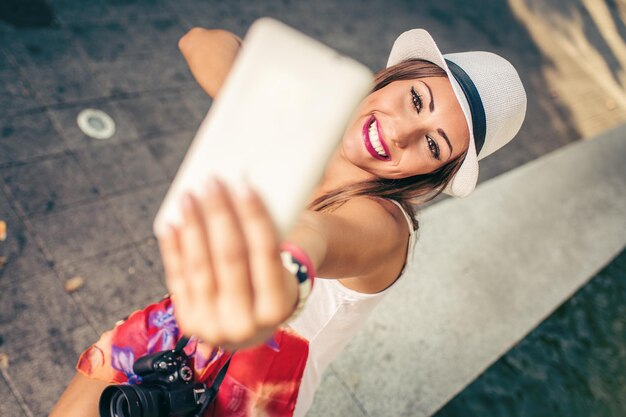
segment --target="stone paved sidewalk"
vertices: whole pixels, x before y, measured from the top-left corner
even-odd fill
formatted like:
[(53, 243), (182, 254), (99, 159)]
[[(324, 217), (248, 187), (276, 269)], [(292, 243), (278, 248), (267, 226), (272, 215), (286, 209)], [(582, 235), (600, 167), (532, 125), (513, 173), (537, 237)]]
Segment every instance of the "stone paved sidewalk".
[[(519, 69), (529, 93), (528, 118), (518, 138), (496, 157), (482, 164), (481, 180), (488, 179), (581, 137), (566, 107), (555, 98), (542, 73), (549, 63), (504, 1), (484, 0), (481, 7), (454, 0), (432, 2), (384, 1), (272, 1), (262, 2), (182, 0), (48, 0), (50, 24), (37, 27), (18, 27), (0, 19), (0, 219), (8, 225), (8, 236), (0, 245), (5, 264), (0, 269), (0, 352), (8, 358), (10, 366), (0, 369), (0, 416), (44, 416), (72, 376), (77, 354), (122, 316), (163, 294), (161, 263), (150, 227), (152, 218), (200, 122), (211, 104), (207, 96), (197, 87), (177, 50), (177, 41), (191, 26), (224, 27), (242, 35), (253, 20), (268, 15), (279, 19), (376, 69), (384, 65), (391, 43), (401, 31), (415, 27), (429, 28), (445, 52), (472, 48), (493, 50), (509, 58)], [(110, 141), (88, 139), (77, 127), (76, 116), (82, 108), (101, 108), (114, 118), (118, 131)], [(71, 294), (63, 289), (67, 279), (78, 276), (84, 279), (84, 286)]]

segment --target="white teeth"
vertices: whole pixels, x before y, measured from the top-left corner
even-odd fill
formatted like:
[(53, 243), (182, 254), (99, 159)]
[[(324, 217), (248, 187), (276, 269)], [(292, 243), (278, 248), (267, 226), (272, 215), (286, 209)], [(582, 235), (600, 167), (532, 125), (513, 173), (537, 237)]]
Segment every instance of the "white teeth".
[(373, 120), (369, 128), (369, 137), (370, 141), (377, 153), (381, 156), (386, 157), (388, 156), (385, 152), (380, 140), (377, 129), (375, 120)]

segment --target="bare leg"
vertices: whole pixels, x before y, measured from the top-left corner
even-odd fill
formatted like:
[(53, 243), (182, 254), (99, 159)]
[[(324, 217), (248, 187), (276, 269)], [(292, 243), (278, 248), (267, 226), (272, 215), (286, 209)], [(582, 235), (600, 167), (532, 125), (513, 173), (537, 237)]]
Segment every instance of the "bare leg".
[(49, 417), (99, 417), (98, 404), (101, 392), (110, 384), (106, 382), (87, 377), (77, 372), (61, 396), (49, 415)]

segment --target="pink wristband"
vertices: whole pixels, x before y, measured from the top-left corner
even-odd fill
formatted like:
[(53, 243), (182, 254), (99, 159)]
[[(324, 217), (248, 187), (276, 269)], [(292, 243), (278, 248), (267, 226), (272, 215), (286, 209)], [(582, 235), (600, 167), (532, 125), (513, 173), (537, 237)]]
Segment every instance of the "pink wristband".
[(292, 243), (288, 242), (283, 242), (280, 246), (281, 251), (285, 251), (290, 253), (292, 257), (298, 261), (301, 264), (306, 267), (307, 271), (305, 271), (311, 281), (312, 286), (314, 279), (316, 275), (314, 269), (313, 264), (309, 257), (303, 249), (296, 245)]
[(315, 276), (312, 263), (307, 254), (299, 247), (290, 243), (283, 243), (281, 246), (281, 258), (284, 266), (288, 271), (294, 275), (298, 282), (298, 299), (293, 312), (287, 321), (290, 321), (297, 317), (303, 309), (312, 290)]

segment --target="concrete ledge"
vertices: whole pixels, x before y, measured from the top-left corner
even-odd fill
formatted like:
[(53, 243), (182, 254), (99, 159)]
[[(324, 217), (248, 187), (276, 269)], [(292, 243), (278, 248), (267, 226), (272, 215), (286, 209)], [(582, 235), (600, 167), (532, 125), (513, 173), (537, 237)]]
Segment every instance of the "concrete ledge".
[(349, 393), (340, 397), (327, 395), (329, 389), (323, 385), (310, 415), (318, 415), (323, 402), (333, 399), (334, 407), (323, 406), (325, 416), (334, 416), (329, 410), (363, 409), (368, 416), (428, 416), (436, 411), (522, 338), (617, 254), (626, 243), (626, 127), (620, 127), (593, 140), (574, 143), (481, 185), (472, 196), (462, 200), (449, 199), (426, 209), (421, 216), (421, 235), (409, 276), (383, 301), (365, 327), (332, 367), (332, 371)]

